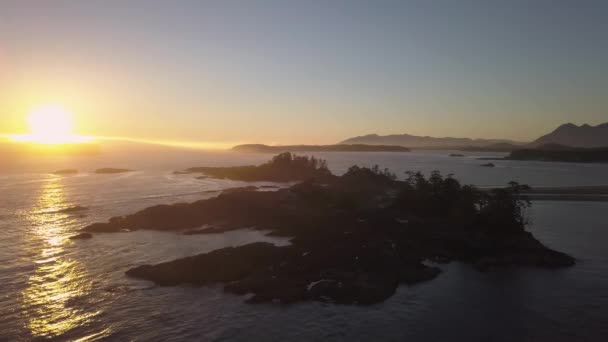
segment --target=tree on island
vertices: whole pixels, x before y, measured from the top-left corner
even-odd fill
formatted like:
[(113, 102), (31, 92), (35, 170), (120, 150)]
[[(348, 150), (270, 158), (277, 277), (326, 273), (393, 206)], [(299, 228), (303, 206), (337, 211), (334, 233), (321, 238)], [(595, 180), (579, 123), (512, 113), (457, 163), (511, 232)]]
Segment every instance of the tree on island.
[(489, 191), (482, 191), (472, 185), (463, 185), (450, 174), (444, 177), (439, 171), (433, 171), (427, 179), (421, 172), (406, 172), (407, 177), (394, 203), (394, 207), (416, 216), (427, 218), (446, 218), (473, 225), (486, 227), (494, 231), (522, 231), (527, 223), (525, 211), (530, 205), (530, 201), (522, 195), (522, 191), (529, 190), (529, 186), (520, 184), (516, 182), (510, 182), (508, 187), (493, 189)]
[(203, 173), (208, 176), (212, 177), (248, 181), (270, 181), (279, 182), (302, 181), (313, 179), (322, 180), (333, 177), (327, 166), (326, 161), (312, 156), (299, 156), (289, 152), (285, 152), (275, 156), (269, 161), (258, 166), (214, 167), (194, 167), (181, 172), (182, 173)]

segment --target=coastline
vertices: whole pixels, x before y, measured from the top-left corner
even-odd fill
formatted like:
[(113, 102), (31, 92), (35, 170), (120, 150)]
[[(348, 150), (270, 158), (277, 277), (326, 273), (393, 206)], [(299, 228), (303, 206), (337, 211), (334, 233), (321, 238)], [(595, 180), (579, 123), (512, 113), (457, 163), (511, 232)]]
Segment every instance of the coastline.
[[(604, 202), (608, 202), (608, 185), (597, 185), (595, 186), (553, 186), (533, 187), (531, 190), (524, 192), (530, 201), (581, 201)], [(491, 188), (483, 188), (483, 190), (488, 190)]]

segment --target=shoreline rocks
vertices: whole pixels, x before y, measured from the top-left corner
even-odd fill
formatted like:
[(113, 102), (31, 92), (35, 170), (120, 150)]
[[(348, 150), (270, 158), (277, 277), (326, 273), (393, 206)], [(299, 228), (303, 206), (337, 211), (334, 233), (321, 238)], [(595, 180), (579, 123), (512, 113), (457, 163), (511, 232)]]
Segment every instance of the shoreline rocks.
[(84, 206), (76, 205), (78, 206), (74, 206), (62, 209), (57, 211), (57, 213), (73, 213), (85, 211), (89, 209), (88, 207)]
[(512, 182), (509, 187), (482, 191), (470, 186), (460, 184), (457, 180), (434, 173), (427, 179), (421, 173), (409, 173), (406, 181), (398, 181), (394, 175), (377, 167), (371, 168), (351, 167), (344, 175), (313, 179), (273, 191), (262, 191), (252, 186), (225, 191), (215, 197), (194, 202), (153, 206), (127, 216), (115, 217), (104, 223), (94, 223), (84, 228), (83, 232), (116, 232), (140, 230), (170, 231), (187, 235), (217, 233), (244, 228), (269, 231), (271, 235), (289, 237), (291, 245), (281, 247), (259, 242), (237, 247), (230, 247), (154, 265), (142, 265), (126, 271), (128, 276), (152, 281), (161, 286), (222, 284), (226, 292), (238, 294), (253, 294), (249, 303), (271, 302), (290, 303), (309, 300), (366, 305), (381, 302), (390, 297), (400, 284), (413, 284), (434, 279), (441, 273), (439, 269), (424, 264), (426, 260), (446, 262), (461, 261), (482, 270), (515, 266), (544, 267), (548, 268), (572, 266), (575, 262), (572, 257), (544, 246), (524, 229), (526, 220), (521, 212), (530, 205), (520, 193), (529, 188)]
[(89, 233), (83, 232), (85, 233), (80, 233), (72, 236), (68, 239), (74, 240), (83, 239), (90, 239), (94, 236), (90, 233)]

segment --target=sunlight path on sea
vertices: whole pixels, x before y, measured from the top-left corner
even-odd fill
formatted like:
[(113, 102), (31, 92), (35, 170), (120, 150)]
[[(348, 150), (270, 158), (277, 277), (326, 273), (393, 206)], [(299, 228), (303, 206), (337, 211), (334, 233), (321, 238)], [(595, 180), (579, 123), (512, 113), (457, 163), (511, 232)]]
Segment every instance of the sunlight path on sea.
[[(77, 260), (69, 256), (65, 251), (65, 245), (70, 243), (68, 226), (72, 223), (72, 218), (67, 214), (58, 212), (65, 196), (62, 181), (59, 177), (44, 184), (36, 204), (26, 215), (28, 221), (31, 225), (27, 232), (26, 239), (30, 240), (32, 246), (39, 248), (38, 256), (34, 258), (35, 269), (29, 278), (26, 287), (21, 294), (21, 311), (27, 328), (33, 337), (51, 338), (62, 335), (75, 328), (85, 325), (101, 312), (93, 306), (80, 304), (79, 301), (92, 291), (92, 281), (85, 267)], [(108, 335), (112, 332), (108, 328), (86, 337), (81, 341), (92, 340)]]

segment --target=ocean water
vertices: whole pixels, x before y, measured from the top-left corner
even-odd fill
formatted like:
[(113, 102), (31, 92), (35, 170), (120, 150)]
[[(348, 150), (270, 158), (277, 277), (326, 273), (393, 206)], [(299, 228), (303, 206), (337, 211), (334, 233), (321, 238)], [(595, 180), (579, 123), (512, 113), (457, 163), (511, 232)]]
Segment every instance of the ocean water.
[[(0, 341), (54, 340), (213, 341), (404, 341), (607, 341), (608, 335), (608, 202), (535, 202), (530, 212), (532, 223), (529, 229), (548, 246), (569, 253), (579, 260), (575, 267), (560, 270), (512, 269), (482, 273), (460, 263), (442, 265), (443, 273), (435, 280), (414, 286), (401, 286), (395, 295), (383, 303), (364, 307), (316, 303), (247, 305), (242, 297), (223, 293), (220, 287), (159, 287), (147, 282), (127, 278), (123, 272), (136, 265), (154, 263), (255, 241), (268, 241), (280, 245), (289, 243), (287, 239), (266, 237), (263, 232), (245, 230), (213, 235), (185, 235), (143, 231), (114, 234), (98, 234), (91, 240), (69, 240), (70, 236), (85, 225), (162, 203), (188, 202), (217, 195), (219, 190), (249, 183), (212, 179), (198, 180), (192, 175), (173, 175), (171, 171), (190, 166), (256, 164), (269, 159), (269, 154), (197, 153), (151, 160), (126, 156), (105, 159), (49, 160), (0, 171)], [(337, 174), (353, 164), (386, 166), (400, 175), (406, 170), (439, 171), (453, 174), (464, 182), (485, 186), (502, 185), (511, 180), (542, 186), (608, 184), (608, 165), (499, 161), (496, 168), (479, 168), (478, 154), (462, 158), (448, 157), (446, 152), (408, 153), (319, 153)], [(106, 166), (134, 168), (136, 173), (98, 175), (87, 171)], [(75, 167), (84, 171), (77, 176), (61, 177), (43, 173), (65, 167)], [(75, 205), (89, 206), (86, 212), (68, 214), (57, 211)]]

